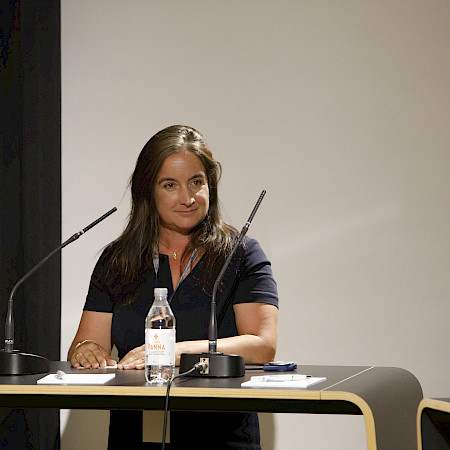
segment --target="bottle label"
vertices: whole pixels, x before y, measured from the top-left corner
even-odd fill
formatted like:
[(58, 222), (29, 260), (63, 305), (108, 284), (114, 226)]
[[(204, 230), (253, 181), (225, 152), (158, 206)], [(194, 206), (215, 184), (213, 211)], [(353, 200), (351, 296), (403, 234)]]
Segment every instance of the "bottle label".
[(146, 365), (175, 365), (175, 329), (154, 329), (148, 328), (146, 331)]

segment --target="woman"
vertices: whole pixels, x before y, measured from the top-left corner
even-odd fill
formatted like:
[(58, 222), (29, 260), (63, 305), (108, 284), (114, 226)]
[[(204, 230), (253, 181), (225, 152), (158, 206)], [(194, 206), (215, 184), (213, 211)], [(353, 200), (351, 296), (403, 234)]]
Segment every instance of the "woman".
[[(93, 273), (85, 306), (77, 333), (67, 355), (74, 367), (97, 368), (116, 363), (110, 356), (113, 344), (117, 347), (119, 356), (118, 369), (145, 369), (144, 324), (146, 315), (153, 301), (154, 286), (168, 287), (171, 307), (177, 320), (176, 365), (182, 353), (200, 353), (208, 350), (207, 336), (212, 288), (217, 275), (238, 236), (237, 230), (224, 222), (220, 210), (217, 190), (222, 168), (213, 157), (201, 134), (191, 127), (177, 125), (164, 129), (151, 138), (140, 153), (131, 180), (132, 207), (127, 226), (121, 236), (105, 249)], [(224, 353), (242, 355), (247, 363), (272, 361), (275, 355), (277, 335), (278, 297), (269, 262), (256, 240), (245, 238), (244, 243), (236, 252), (219, 288), (216, 298), (219, 324), (217, 350)], [(257, 414), (235, 413), (171, 413), (171, 448), (189, 448), (188, 436), (193, 436), (193, 443), (209, 442), (210, 448), (260, 449)], [(152, 448), (141, 445), (142, 427), (142, 413), (111, 411), (109, 447), (132, 444), (132, 448)], [(199, 430), (211, 430), (209, 436)], [(191, 433), (196, 428), (200, 434)]]

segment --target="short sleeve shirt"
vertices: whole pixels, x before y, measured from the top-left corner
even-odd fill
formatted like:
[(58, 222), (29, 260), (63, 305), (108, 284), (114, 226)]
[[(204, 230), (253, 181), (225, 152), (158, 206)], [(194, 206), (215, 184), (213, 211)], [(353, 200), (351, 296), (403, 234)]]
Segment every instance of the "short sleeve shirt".
[[(170, 305), (176, 319), (176, 341), (208, 339), (208, 327), (211, 305), (211, 293), (214, 280), (205, 283), (205, 268), (206, 262), (204, 257), (199, 261), (174, 292), (168, 256), (160, 253), (159, 269), (157, 275), (154, 267), (149, 267), (145, 274), (144, 282), (136, 299), (130, 304), (118, 304), (111, 293), (101, 282), (102, 257), (93, 271), (84, 310), (113, 313), (112, 330), (112, 338), (121, 359), (130, 350), (143, 344), (145, 339), (145, 319), (153, 301), (153, 292), (155, 287), (168, 287)], [(216, 295), (217, 313), (220, 322), (218, 332), (218, 338), (233, 336), (238, 334), (232, 305), (243, 303), (266, 303), (278, 307), (278, 297), (276, 284), (272, 274), (271, 265), (264, 252), (257, 241), (246, 237), (243, 246), (238, 249), (225, 273)]]

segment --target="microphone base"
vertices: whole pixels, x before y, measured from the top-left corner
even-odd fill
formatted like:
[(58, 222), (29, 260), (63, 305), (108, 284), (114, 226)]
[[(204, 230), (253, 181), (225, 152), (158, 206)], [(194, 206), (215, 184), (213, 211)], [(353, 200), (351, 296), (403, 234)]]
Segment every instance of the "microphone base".
[(199, 354), (181, 354), (179, 374), (189, 371), (196, 364), (202, 361), (206, 362), (208, 366), (204, 372), (195, 371), (185, 376), (194, 377), (229, 378), (234, 377), (240, 377), (245, 375), (245, 362), (243, 357), (238, 355), (226, 355), (222, 353), (212, 353), (207, 352)]
[(34, 354), (23, 353), (17, 350), (10, 351), (0, 350), (0, 375), (25, 375), (43, 373), (48, 373), (50, 370), (50, 363), (48, 359)]

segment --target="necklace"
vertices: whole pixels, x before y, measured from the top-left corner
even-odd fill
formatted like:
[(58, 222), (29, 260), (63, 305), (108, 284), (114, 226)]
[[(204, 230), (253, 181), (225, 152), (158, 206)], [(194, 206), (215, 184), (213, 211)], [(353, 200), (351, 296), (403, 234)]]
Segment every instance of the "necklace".
[(171, 252), (174, 259), (175, 261), (177, 258), (178, 253), (182, 252), (180, 251), (175, 251), (171, 249), (165, 244), (162, 242), (160, 242), (161, 245)]
[[(192, 267), (192, 265), (198, 254), (198, 250), (194, 249), (184, 270), (180, 278), (174, 291), (175, 292), (178, 288), (178, 287), (185, 278), (189, 273)], [(158, 281), (159, 259), (159, 254), (157, 254), (153, 259), (153, 264), (155, 272), (155, 284), (156, 288), (159, 284)], [(170, 303), (174, 293), (172, 293), (169, 297), (168, 301)]]

